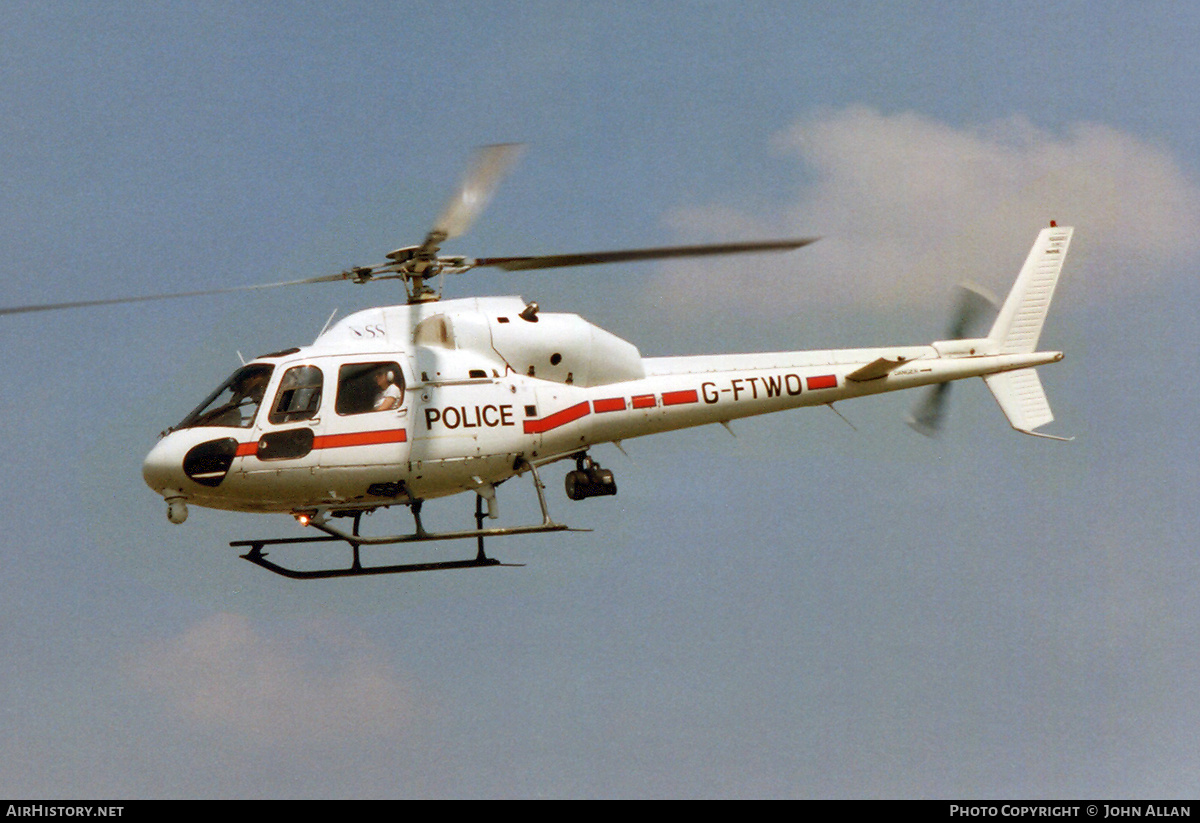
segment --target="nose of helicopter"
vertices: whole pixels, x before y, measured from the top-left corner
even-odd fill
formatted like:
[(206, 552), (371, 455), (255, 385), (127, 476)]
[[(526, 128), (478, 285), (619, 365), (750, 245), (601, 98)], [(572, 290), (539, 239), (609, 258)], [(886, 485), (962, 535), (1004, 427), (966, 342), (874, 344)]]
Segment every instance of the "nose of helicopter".
[(182, 524), (188, 518), (188, 508), (186, 498), (182, 491), (183, 482), (186, 477), (185, 456), (182, 445), (179, 440), (168, 435), (160, 440), (146, 457), (143, 463), (143, 478), (150, 488), (163, 496), (167, 504), (167, 516), (169, 521), (175, 524)]
[(179, 444), (169, 435), (159, 440), (143, 461), (143, 477), (147, 485), (157, 493), (164, 494), (169, 491), (180, 489), (185, 478), (183, 464), (184, 455)]

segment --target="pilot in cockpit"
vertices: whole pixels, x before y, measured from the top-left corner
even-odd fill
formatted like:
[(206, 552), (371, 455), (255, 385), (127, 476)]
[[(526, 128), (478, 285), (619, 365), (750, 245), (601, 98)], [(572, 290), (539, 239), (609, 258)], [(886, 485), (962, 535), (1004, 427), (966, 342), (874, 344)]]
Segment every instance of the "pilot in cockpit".
[(395, 383), (395, 372), (388, 368), (380, 368), (375, 375), (375, 379), (379, 392), (373, 407), (373, 411), (381, 411), (399, 408), (402, 403), (402, 391)]
[(269, 377), (269, 372), (254, 371), (248, 374), (232, 389), (233, 395), (229, 405), (237, 409), (242, 420), (241, 425), (248, 425), (263, 400)]

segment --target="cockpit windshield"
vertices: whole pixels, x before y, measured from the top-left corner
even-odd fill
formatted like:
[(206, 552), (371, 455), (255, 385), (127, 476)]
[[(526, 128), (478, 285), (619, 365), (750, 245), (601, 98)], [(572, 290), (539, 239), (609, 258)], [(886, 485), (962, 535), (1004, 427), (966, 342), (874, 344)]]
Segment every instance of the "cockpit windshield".
[(269, 364), (250, 364), (238, 370), (175, 428), (222, 426), (247, 428), (251, 426), (263, 398), (274, 367)]

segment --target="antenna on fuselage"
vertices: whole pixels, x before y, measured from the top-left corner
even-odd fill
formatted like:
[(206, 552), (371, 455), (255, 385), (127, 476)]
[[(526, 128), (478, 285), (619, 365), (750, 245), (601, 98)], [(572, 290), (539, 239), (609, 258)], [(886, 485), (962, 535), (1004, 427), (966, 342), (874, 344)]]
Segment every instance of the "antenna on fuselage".
[(328, 329), (338, 311), (338, 308), (335, 308), (331, 313), (328, 318), (326, 322), (318, 335), (318, 338), (325, 333)]

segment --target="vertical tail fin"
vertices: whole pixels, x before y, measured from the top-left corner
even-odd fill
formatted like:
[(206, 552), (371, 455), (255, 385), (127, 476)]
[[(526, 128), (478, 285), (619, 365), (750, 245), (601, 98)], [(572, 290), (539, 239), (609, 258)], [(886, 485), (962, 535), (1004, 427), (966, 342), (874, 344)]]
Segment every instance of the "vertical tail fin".
[(995, 353), (1003, 354), (1029, 353), (1035, 351), (1074, 229), (1067, 227), (1058, 227), (1052, 223), (1050, 227), (1041, 231), (988, 336), (995, 346)]

